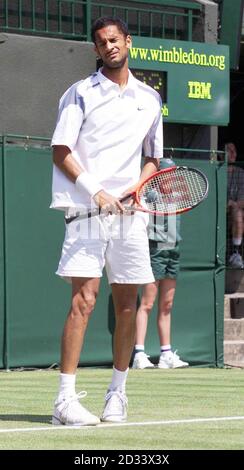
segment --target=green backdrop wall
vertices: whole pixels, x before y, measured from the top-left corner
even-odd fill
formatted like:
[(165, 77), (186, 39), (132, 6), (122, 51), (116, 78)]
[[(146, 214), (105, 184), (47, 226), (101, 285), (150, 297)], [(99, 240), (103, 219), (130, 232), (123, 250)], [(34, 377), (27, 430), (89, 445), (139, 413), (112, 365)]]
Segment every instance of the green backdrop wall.
[[(3, 137), (0, 148), (1, 165), (0, 170), (0, 235), (0, 368), (29, 367), (49, 366), (59, 362), (60, 339), (70, 300), (70, 286), (56, 276), (55, 272), (59, 258), (64, 232), (63, 216), (61, 212), (50, 210), (52, 161), (50, 149), (41, 145), (38, 141), (30, 143), (26, 141), (16, 143)], [(214, 161), (196, 159), (186, 159), (180, 162), (201, 169), (207, 175), (210, 185), (209, 196), (200, 206), (182, 216), (181, 268), (173, 311), (172, 338), (173, 347), (179, 351), (181, 356), (193, 365), (204, 365), (221, 366), (223, 362), (223, 314), (224, 292), (226, 170), (225, 164)], [(112, 363), (112, 338), (114, 326), (114, 317), (110, 289), (104, 275), (95, 310), (90, 321), (81, 360), (81, 365), (104, 365)], [(146, 344), (147, 352), (153, 357), (158, 357), (159, 345), (156, 328), (156, 305), (150, 318)]]

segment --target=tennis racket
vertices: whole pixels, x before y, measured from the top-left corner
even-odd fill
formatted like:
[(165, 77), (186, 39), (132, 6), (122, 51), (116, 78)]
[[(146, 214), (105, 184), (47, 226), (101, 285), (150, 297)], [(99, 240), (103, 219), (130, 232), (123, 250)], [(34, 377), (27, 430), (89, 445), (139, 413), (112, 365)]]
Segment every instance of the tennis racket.
[[(120, 199), (120, 202), (124, 202), (131, 198), (135, 200), (136, 206), (128, 206), (124, 205), (125, 209), (129, 211), (141, 211), (158, 215), (166, 215), (181, 214), (190, 210), (199, 205), (207, 196), (209, 187), (207, 178), (202, 172), (197, 169), (184, 166), (173, 166), (159, 171), (153, 174), (142, 182), (134, 192), (128, 194)], [(67, 224), (78, 218), (92, 217), (100, 213), (102, 209), (95, 209), (92, 211), (65, 219)]]

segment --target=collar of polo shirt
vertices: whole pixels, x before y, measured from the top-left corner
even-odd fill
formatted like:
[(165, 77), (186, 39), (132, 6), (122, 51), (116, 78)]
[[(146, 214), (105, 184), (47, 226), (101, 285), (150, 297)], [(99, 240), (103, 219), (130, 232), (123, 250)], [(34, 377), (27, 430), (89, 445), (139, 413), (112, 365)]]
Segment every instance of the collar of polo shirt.
[[(101, 86), (104, 90), (108, 90), (109, 88), (116, 87), (116, 88), (120, 86), (119, 85), (109, 79), (102, 74), (101, 68), (100, 68), (97, 73), (96, 76), (97, 81), (99, 82)], [(124, 90), (128, 90), (129, 89), (134, 91), (135, 92), (137, 88), (137, 85), (136, 80), (130, 71), (129, 69), (129, 75), (127, 84)]]

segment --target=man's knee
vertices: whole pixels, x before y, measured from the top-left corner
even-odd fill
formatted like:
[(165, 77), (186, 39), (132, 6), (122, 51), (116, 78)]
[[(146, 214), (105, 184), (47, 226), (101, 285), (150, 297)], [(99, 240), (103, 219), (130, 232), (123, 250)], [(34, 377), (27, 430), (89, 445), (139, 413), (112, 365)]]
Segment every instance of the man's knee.
[(172, 308), (173, 304), (173, 301), (171, 300), (165, 300), (165, 302), (163, 304), (163, 310), (166, 315), (171, 313)]
[(149, 315), (151, 311), (152, 310), (154, 305), (154, 301), (148, 300), (144, 300), (141, 305), (145, 312)]
[(74, 315), (80, 315), (89, 317), (92, 313), (95, 307), (96, 301), (96, 297), (97, 297), (96, 293), (93, 293), (89, 292), (87, 293), (78, 293), (73, 297), (72, 302), (72, 311)]

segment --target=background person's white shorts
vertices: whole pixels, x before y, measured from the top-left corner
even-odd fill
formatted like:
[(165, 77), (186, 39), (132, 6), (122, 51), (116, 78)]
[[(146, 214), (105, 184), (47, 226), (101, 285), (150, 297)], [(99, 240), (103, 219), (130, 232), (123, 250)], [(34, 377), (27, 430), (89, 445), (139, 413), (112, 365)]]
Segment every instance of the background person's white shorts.
[(74, 221), (67, 225), (60, 262), (56, 273), (70, 283), (72, 277), (78, 277), (97, 278), (102, 277), (102, 272), (105, 265), (109, 283), (134, 284), (142, 284), (154, 282), (154, 278), (151, 267), (147, 232), (148, 214), (137, 212), (133, 215), (112, 215), (95, 217)]

